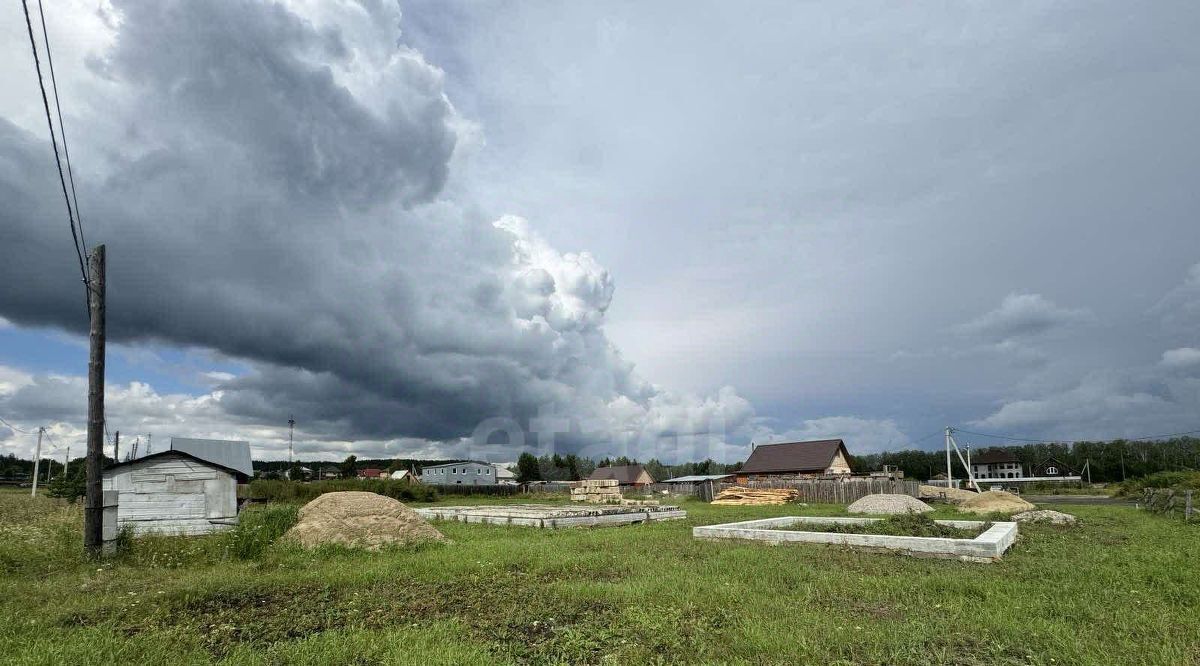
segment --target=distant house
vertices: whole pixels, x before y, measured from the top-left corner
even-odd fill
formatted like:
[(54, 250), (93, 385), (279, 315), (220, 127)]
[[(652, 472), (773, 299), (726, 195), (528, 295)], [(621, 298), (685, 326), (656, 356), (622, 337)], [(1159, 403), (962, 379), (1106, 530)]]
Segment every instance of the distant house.
[(357, 470), (357, 477), (361, 479), (372, 479), (385, 478), (388, 476), (385, 471), (377, 468), (363, 468)]
[(620, 486), (631, 486), (636, 487), (655, 483), (655, 481), (641, 464), (636, 465), (614, 466), (597, 468), (588, 478), (592, 480), (617, 480)]
[(413, 473), (408, 470), (398, 470), (392, 472), (389, 477), (393, 480), (407, 480), (413, 482), (419, 482), (419, 479)]
[(809, 478), (828, 476), (849, 476), (851, 472), (848, 452), (842, 439), (832, 439), (761, 445), (756, 446), (742, 468), (735, 473), (738, 482), (743, 483), (756, 478), (778, 476)]
[(981, 453), (972, 456), (970, 461), (974, 477), (978, 479), (1016, 479), (1025, 478), (1020, 460), (1016, 455), (1006, 450), (1001, 449)]
[(426, 467), (421, 470), (421, 481), (427, 484), (444, 485), (497, 485), (497, 469), (486, 462), (470, 461), (458, 462)]
[(496, 471), (496, 483), (503, 485), (517, 485), (516, 475), (506, 465), (498, 463), (493, 463), (492, 465)]
[(249, 444), (243, 441), (232, 441), (173, 438), (169, 449), (112, 465), (101, 473), (106, 505), (115, 500), (116, 506), (115, 517), (109, 522), (107, 510), (104, 528), (106, 540), (113, 538), (120, 529), (127, 528), (136, 533), (201, 534), (227, 529), (237, 523), (237, 483), (248, 481), (253, 474)]
[(1035, 477), (1051, 477), (1074, 476), (1076, 472), (1057, 458), (1050, 457), (1033, 466), (1031, 470), (1031, 475)]

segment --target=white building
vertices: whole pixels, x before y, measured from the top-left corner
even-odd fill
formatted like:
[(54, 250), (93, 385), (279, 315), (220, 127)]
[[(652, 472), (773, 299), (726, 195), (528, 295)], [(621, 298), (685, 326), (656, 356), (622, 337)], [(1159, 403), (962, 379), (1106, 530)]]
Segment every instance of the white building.
[(983, 453), (972, 456), (970, 461), (973, 475), (977, 479), (1019, 479), (1024, 478), (1023, 469), (1019, 459), (1013, 454), (1003, 450), (996, 450)]
[(515, 467), (515, 464), (491, 463), (496, 471), (496, 483), (503, 485), (517, 485), (516, 474), (510, 470), (509, 467)]
[(497, 485), (497, 469), (486, 462), (464, 461), (422, 468), (421, 481), (427, 484), (448, 485)]
[(253, 473), (248, 442), (172, 438), (170, 449), (110, 466), (101, 474), (106, 506), (116, 502), (115, 518), (105, 520), (105, 537), (115, 537), (116, 532), (127, 527), (138, 533), (201, 534), (227, 529), (237, 523), (237, 484), (248, 480)]

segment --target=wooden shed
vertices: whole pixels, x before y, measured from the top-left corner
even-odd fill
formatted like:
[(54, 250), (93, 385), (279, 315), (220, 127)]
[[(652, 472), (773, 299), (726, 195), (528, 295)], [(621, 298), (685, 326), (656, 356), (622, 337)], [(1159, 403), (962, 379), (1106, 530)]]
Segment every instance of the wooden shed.
[(128, 526), (134, 533), (203, 534), (227, 529), (237, 523), (237, 483), (246, 481), (252, 473), (248, 443), (211, 440), (193, 440), (173, 439), (171, 449), (113, 465), (103, 472), (103, 486), (106, 498), (116, 497), (115, 526), (105, 526), (114, 532)]

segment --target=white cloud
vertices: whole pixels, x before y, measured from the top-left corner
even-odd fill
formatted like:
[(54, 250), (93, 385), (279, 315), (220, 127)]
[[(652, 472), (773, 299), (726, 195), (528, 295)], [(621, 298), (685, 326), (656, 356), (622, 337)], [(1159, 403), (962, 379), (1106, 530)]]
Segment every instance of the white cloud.
[(1183, 347), (1166, 351), (1163, 353), (1161, 363), (1165, 366), (1173, 368), (1187, 368), (1200, 366), (1200, 349), (1189, 347)]
[(1011, 293), (1004, 298), (998, 307), (960, 326), (962, 334), (999, 344), (1012, 343), (1051, 334), (1073, 325), (1092, 320), (1091, 314), (1086, 309), (1072, 309), (1061, 307), (1038, 293)]

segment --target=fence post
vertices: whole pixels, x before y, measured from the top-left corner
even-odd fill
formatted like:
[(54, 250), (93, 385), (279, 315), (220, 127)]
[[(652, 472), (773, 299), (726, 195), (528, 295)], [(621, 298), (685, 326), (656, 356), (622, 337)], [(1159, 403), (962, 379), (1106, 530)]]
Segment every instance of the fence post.
[(1187, 490), (1185, 496), (1185, 521), (1190, 521), (1193, 511), (1193, 490)]

